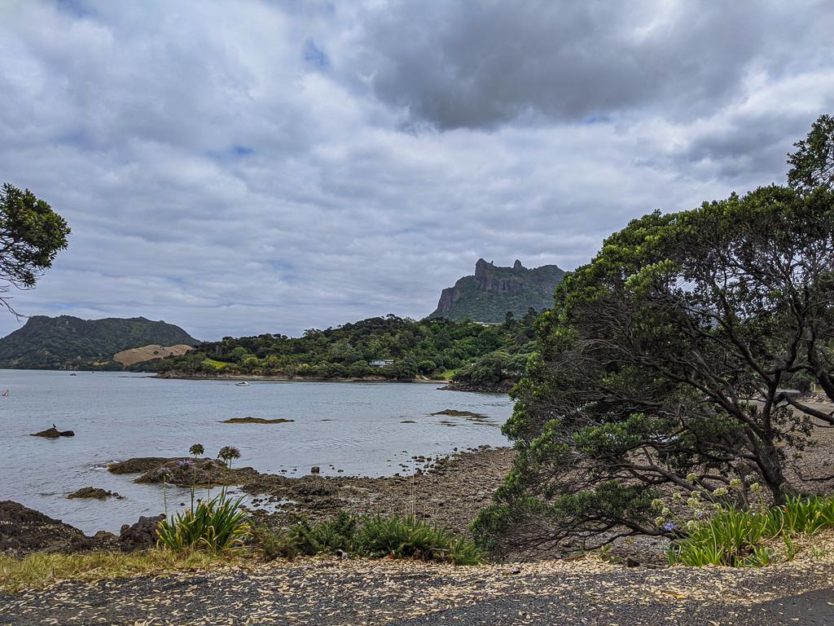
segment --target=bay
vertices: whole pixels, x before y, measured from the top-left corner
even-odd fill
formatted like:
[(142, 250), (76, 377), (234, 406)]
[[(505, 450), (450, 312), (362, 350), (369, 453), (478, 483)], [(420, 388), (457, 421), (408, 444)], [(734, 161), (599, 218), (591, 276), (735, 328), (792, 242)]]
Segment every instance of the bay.
[[(117, 476), (105, 471), (109, 462), (144, 456), (186, 456), (192, 443), (203, 443), (207, 456), (215, 456), (222, 446), (233, 445), (242, 452), (235, 466), (250, 466), (262, 472), (297, 476), (307, 474), (312, 466), (319, 466), (323, 475), (387, 476), (414, 472), (413, 456), (438, 456), (483, 445), (500, 446), (509, 443), (499, 430), (513, 410), (508, 396), (444, 391), (428, 383), (252, 382), (244, 387), (227, 380), (161, 380), (141, 374), (5, 370), (0, 371), (0, 391), (8, 389), (8, 395), (0, 398), (0, 423), (3, 461), (0, 476), (0, 500), (14, 500), (91, 533), (101, 529), (117, 533), (121, 524), (163, 511), (161, 486), (134, 484), (135, 475)], [(119, 492), (124, 500), (68, 500), (67, 494), (87, 485)], [(223, 419), (248, 416), (295, 420), (284, 424), (224, 424)], [(74, 430), (76, 437), (53, 440), (29, 436), (54, 424), (61, 430)], [(188, 490), (167, 489), (169, 513), (188, 499)], [(431, 414), (448, 409), (484, 414), (484, 421)]]

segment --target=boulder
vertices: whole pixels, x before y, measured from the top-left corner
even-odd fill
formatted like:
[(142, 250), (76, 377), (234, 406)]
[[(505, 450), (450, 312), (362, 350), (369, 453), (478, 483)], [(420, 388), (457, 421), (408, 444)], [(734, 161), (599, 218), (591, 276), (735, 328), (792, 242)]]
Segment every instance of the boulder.
[(121, 551), (125, 552), (129, 552), (153, 548), (156, 544), (158, 539), (156, 530), (160, 521), (165, 519), (165, 515), (161, 514), (154, 517), (141, 516), (135, 524), (131, 525), (125, 524), (121, 528), (118, 540)]

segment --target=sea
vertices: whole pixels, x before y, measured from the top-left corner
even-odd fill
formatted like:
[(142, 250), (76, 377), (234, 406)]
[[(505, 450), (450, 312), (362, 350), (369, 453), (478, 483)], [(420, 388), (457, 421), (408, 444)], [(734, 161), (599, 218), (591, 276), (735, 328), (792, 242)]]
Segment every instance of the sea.
[[(238, 447), (242, 457), (234, 461), (234, 467), (250, 466), (261, 472), (295, 476), (307, 475), (317, 465), (322, 475), (371, 477), (412, 474), (420, 465), (413, 457), (435, 457), (484, 446), (508, 446), (500, 428), (512, 412), (512, 401), (505, 395), (447, 391), (428, 383), (372, 383), (252, 381), (242, 386), (231, 380), (195, 380), (161, 379), (149, 375), (111, 372), (0, 370), (0, 500), (13, 500), (92, 534), (99, 530), (118, 532), (122, 524), (135, 522), (140, 515), (157, 515), (166, 506), (170, 514), (189, 500), (189, 490), (161, 486), (133, 483), (134, 475), (113, 475), (105, 469), (110, 462), (143, 456), (187, 456), (191, 444), (202, 443), (208, 456), (215, 456), (222, 446)], [(87, 485), (120, 493), (124, 499), (66, 499), (69, 494)], [(278, 424), (225, 424), (224, 419), (249, 416), (271, 419), (282, 418), (294, 421)], [(73, 430), (75, 437), (52, 439), (30, 436), (54, 425), (60, 430)], [(480, 414), (483, 420), (432, 414), (449, 409)]]

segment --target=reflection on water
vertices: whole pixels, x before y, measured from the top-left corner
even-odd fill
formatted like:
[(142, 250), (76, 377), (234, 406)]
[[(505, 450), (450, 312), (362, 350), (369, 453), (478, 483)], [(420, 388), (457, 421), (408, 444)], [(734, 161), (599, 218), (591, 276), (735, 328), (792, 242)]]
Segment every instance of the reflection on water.
[[(120, 524), (162, 511), (161, 487), (132, 483), (133, 476), (114, 476), (105, 470), (108, 462), (134, 457), (186, 455), (191, 444), (201, 442), (210, 456), (226, 445), (235, 445), (242, 452), (236, 466), (251, 466), (262, 472), (303, 475), (317, 464), (323, 474), (379, 476), (414, 470), (413, 456), (434, 456), (481, 445), (499, 446), (508, 444), (498, 428), (511, 413), (511, 401), (505, 396), (440, 391), (432, 384), (252, 382), (249, 386), (237, 386), (231, 381), (160, 380), (141, 375), (79, 372), (75, 377), (63, 372), (1, 370), (0, 388), (10, 390), (7, 397), (0, 398), (0, 423), (3, 439), (4, 470), (0, 475), (0, 499), (14, 500), (90, 532), (101, 529), (118, 531)], [(65, 495), (85, 486), (99, 487), (125, 495), (125, 500), (67, 500)], [(295, 421), (277, 424), (225, 424), (222, 419), (251, 416), (270, 419), (283, 418)], [(52, 440), (29, 436), (54, 424), (61, 430), (74, 430), (77, 436)], [(188, 501), (188, 490), (168, 488), (168, 505), (175, 506)], [(448, 409), (484, 415), (482, 421), (433, 414)]]

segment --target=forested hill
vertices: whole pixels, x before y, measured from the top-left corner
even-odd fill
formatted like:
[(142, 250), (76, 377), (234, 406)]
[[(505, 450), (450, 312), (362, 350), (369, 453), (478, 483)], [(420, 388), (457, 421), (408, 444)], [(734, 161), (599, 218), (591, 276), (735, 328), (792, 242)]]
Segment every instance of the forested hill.
[(467, 386), (504, 390), (520, 375), (534, 346), (532, 342), (534, 313), (518, 319), (510, 318), (498, 326), (436, 319), (417, 321), (392, 316), (376, 317), (324, 330), (308, 330), (299, 338), (270, 334), (238, 338), (226, 337), (222, 341), (203, 344), (189, 354), (164, 359), (154, 368), (162, 375), (179, 376), (241, 374), (325, 379), (332, 378), (380, 378), (406, 380), (422, 377), (436, 379), (456, 379)]
[(200, 343), (179, 327), (160, 321), (152, 321), (141, 317), (128, 319), (112, 318), (93, 320), (84, 320), (69, 316), (51, 317), (34, 315), (23, 327), (0, 339), (0, 368), (40, 369), (88, 368), (101, 369), (121, 369), (121, 365), (113, 361), (113, 357), (117, 352), (150, 344), (168, 346), (180, 344), (195, 345)]
[(507, 312), (513, 313), (515, 317), (522, 317), (530, 308), (540, 312), (552, 306), (554, 289), (563, 279), (565, 272), (556, 265), (548, 265), (531, 269), (525, 268), (517, 259), (512, 267), (500, 267), (479, 258), (475, 267), (475, 274), (459, 279), (454, 286), (443, 290), (436, 310), (429, 316), (435, 318), (440, 317), (458, 321), (467, 319), (478, 322), (497, 323), (504, 321)]

